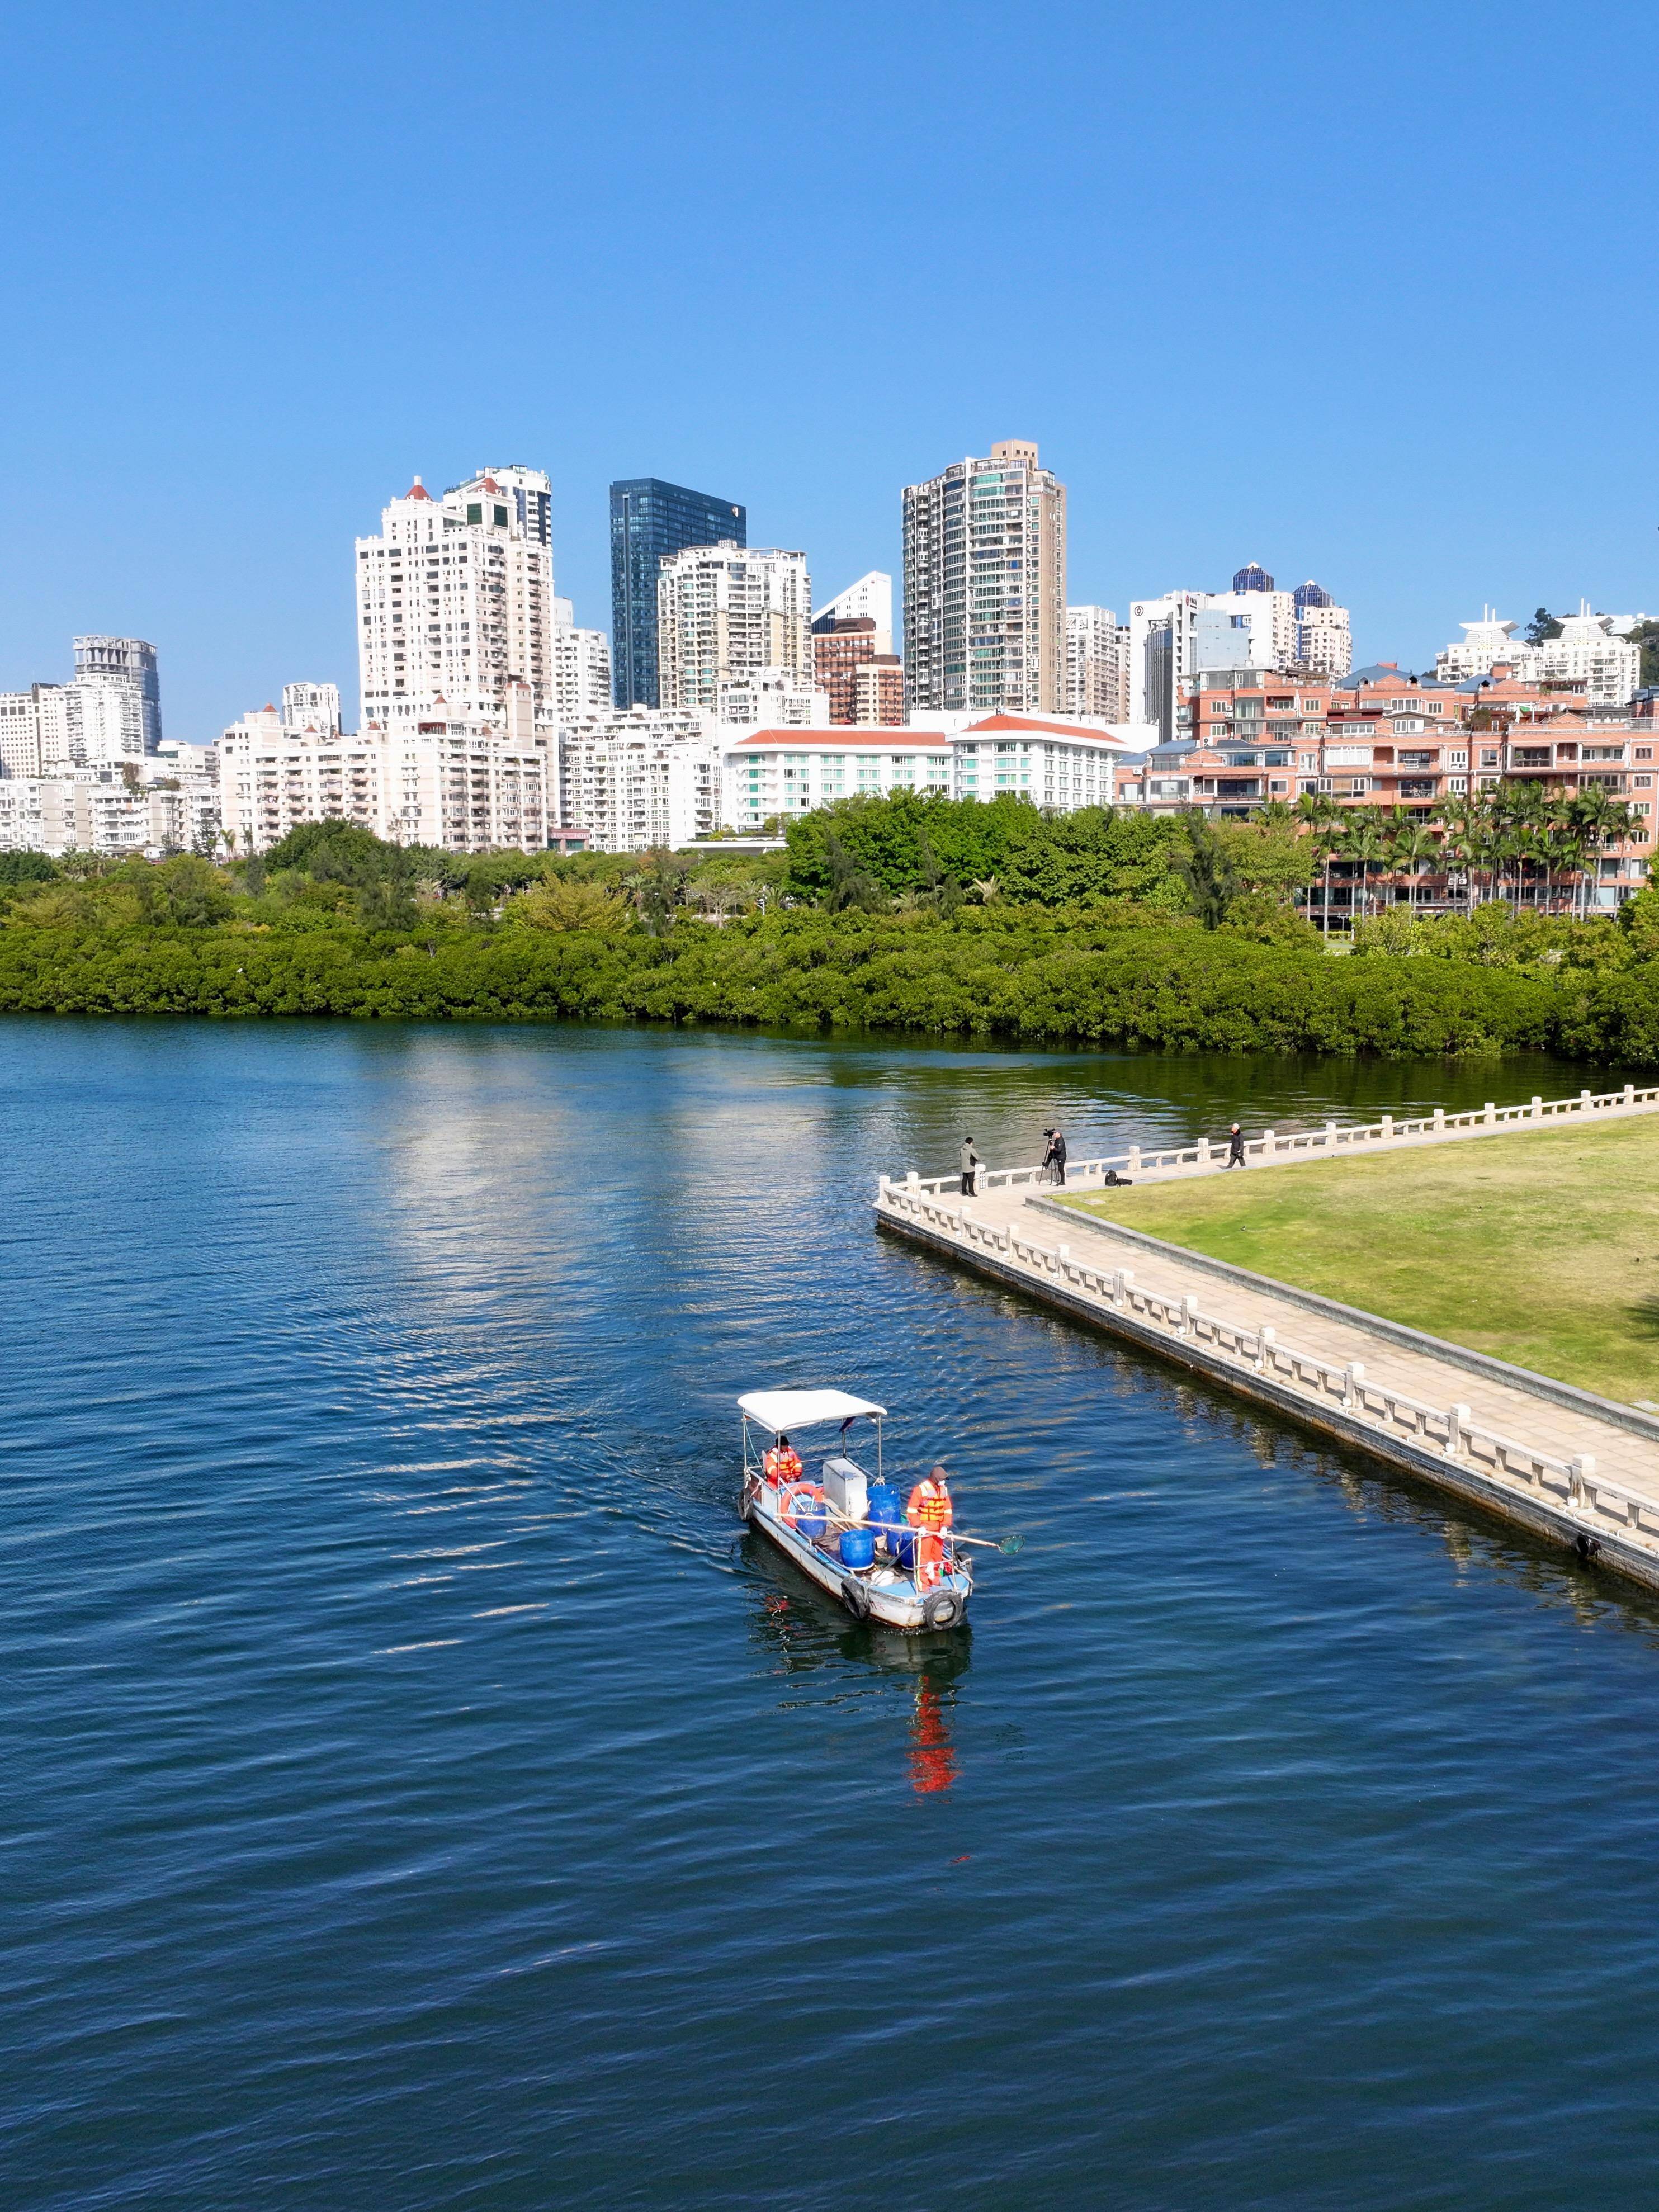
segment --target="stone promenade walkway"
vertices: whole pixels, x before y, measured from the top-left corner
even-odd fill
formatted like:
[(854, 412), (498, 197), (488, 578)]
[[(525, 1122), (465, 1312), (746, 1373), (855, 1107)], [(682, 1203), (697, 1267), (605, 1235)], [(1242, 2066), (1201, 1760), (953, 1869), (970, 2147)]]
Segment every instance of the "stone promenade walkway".
[(1365, 1326), (1237, 1280), (1198, 1256), (1157, 1250), (1082, 1212), (1060, 1218), (1023, 1183), (970, 1199), (884, 1184), (876, 1211), (884, 1224), (1197, 1368), (1247, 1395), (1277, 1404), (1386, 1458), (1659, 1586), (1659, 1419), (1624, 1426), (1591, 1398), (1563, 1403), (1546, 1378), (1502, 1378), (1462, 1364), (1429, 1343), (1409, 1348)]

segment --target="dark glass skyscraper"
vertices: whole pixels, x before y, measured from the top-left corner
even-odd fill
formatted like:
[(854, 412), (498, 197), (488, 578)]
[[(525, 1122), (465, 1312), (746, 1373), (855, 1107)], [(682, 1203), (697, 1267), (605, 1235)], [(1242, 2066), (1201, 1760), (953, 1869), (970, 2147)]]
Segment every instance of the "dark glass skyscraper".
[(686, 548), (715, 544), (726, 539), (746, 547), (746, 508), (657, 478), (617, 481), (610, 487), (613, 617), (612, 653), (613, 697), (617, 707), (659, 706), (658, 581), (661, 558)]
[(1236, 593), (1252, 592), (1272, 592), (1274, 588), (1274, 578), (1258, 563), (1251, 562), (1233, 574), (1231, 589)]

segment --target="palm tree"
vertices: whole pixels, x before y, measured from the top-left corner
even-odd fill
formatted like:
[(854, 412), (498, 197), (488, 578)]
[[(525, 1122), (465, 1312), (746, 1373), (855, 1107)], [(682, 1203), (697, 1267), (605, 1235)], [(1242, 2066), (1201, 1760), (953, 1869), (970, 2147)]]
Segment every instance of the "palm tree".
[[(1577, 908), (1580, 883), (1586, 857), (1583, 843), (1576, 835), (1563, 809), (1559, 809), (1545, 832), (1545, 844), (1549, 873), (1547, 880), (1552, 886), (1556, 877), (1567, 876), (1573, 878), (1573, 908)], [(1553, 896), (1548, 903), (1553, 911)]]
[(1443, 848), (1449, 866), (1464, 876), (1468, 906), (1472, 913), (1474, 902), (1474, 884), (1483, 809), (1478, 795), (1471, 793), (1450, 795), (1442, 805)]
[(1284, 799), (1271, 799), (1255, 810), (1252, 819), (1269, 830), (1285, 830), (1291, 827), (1297, 817), (1297, 811)]
[(1344, 858), (1358, 864), (1360, 870), (1360, 896), (1362, 907), (1369, 905), (1370, 867), (1386, 860), (1387, 848), (1375, 810), (1368, 807), (1353, 812), (1340, 849)]
[(1323, 880), (1322, 927), (1328, 937), (1329, 913), (1330, 864), (1344, 817), (1343, 811), (1328, 793), (1303, 793), (1297, 804), (1296, 815), (1305, 830), (1313, 835), (1322, 864)]
[(1390, 841), (1390, 861), (1410, 871), (1410, 904), (1414, 917), (1419, 905), (1419, 878), (1424, 867), (1439, 858), (1439, 843), (1423, 823), (1414, 821), (1399, 831)]
[(1505, 897), (1505, 870), (1513, 869), (1513, 905), (1518, 912), (1521, 902), (1522, 870), (1531, 852), (1530, 832), (1511, 820), (1495, 824), (1491, 849), (1497, 876), (1498, 896)]
[(1595, 783), (1581, 789), (1569, 805), (1569, 815), (1582, 840), (1589, 867), (1584, 908), (1588, 917), (1592, 887), (1599, 884), (1601, 860), (1607, 844), (1632, 835), (1634, 825), (1629, 805), (1613, 799), (1605, 786)]

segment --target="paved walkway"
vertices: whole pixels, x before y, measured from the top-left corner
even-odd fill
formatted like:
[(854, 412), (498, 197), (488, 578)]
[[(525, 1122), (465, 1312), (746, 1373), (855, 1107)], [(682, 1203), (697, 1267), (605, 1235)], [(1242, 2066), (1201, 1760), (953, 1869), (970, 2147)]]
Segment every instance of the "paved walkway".
[[(1529, 1388), (1466, 1368), (1427, 1349), (1409, 1349), (1366, 1328), (1214, 1273), (1198, 1261), (1152, 1250), (1087, 1214), (1064, 1222), (1030, 1199), (1030, 1186), (998, 1188), (975, 1199), (911, 1192), (898, 1183), (876, 1209), (890, 1226), (956, 1251), (969, 1263), (1099, 1316), (1102, 1324), (1145, 1342), (1160, 1337), (1177, 1355), (1255, 1395), (1289, 1403), (1304, 1396), (1320, 1425), (1383, 1447), (1383, 1455), (1450, 1481), (1448, 1462), (1479, 1478), (1476, 1488), (1514, 1492), (1528, 1509), (1514, 1516), (1538, 1527), (1540, 1514), (1571, 1541), (1587, 1527), (1612, 1538), (1607, 1549), (1648, 1555), (1637, 1569), (1644, 1581), (1659, 1581), (1659, 1441)], [(1358, 1362), (1360, 1376), (1342, 1378)]]

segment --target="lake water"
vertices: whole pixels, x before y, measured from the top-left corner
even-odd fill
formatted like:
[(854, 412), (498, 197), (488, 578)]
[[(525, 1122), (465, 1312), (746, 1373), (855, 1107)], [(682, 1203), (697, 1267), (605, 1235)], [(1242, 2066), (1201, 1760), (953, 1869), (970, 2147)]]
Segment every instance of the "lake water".
[[(0, 2159), (7, 2206), (427, 2212), (427, 2208), (1650, 2208), (1659, 2012), (1659, 1607), (872, 1231), (867, 1205), (878, 1172), (946, 1170), (965, 1129), (994, 1164), (1028, 1158), (1057, 1115), (1074, 1148), (1579, 1089), (1582, 1070), (1034, 1055), (628, 1030), (10, 1022), (0, 1029), (5, 1455)], [(1029, 1540), (984, 1569), (969, 1632), (914, 1645), (854, 1629), (738, 1527), (734, 1398), (760, 1383), (850, 1385), (893, 1407), (892, 1455), (952, 1468), (963, 1522)]]

